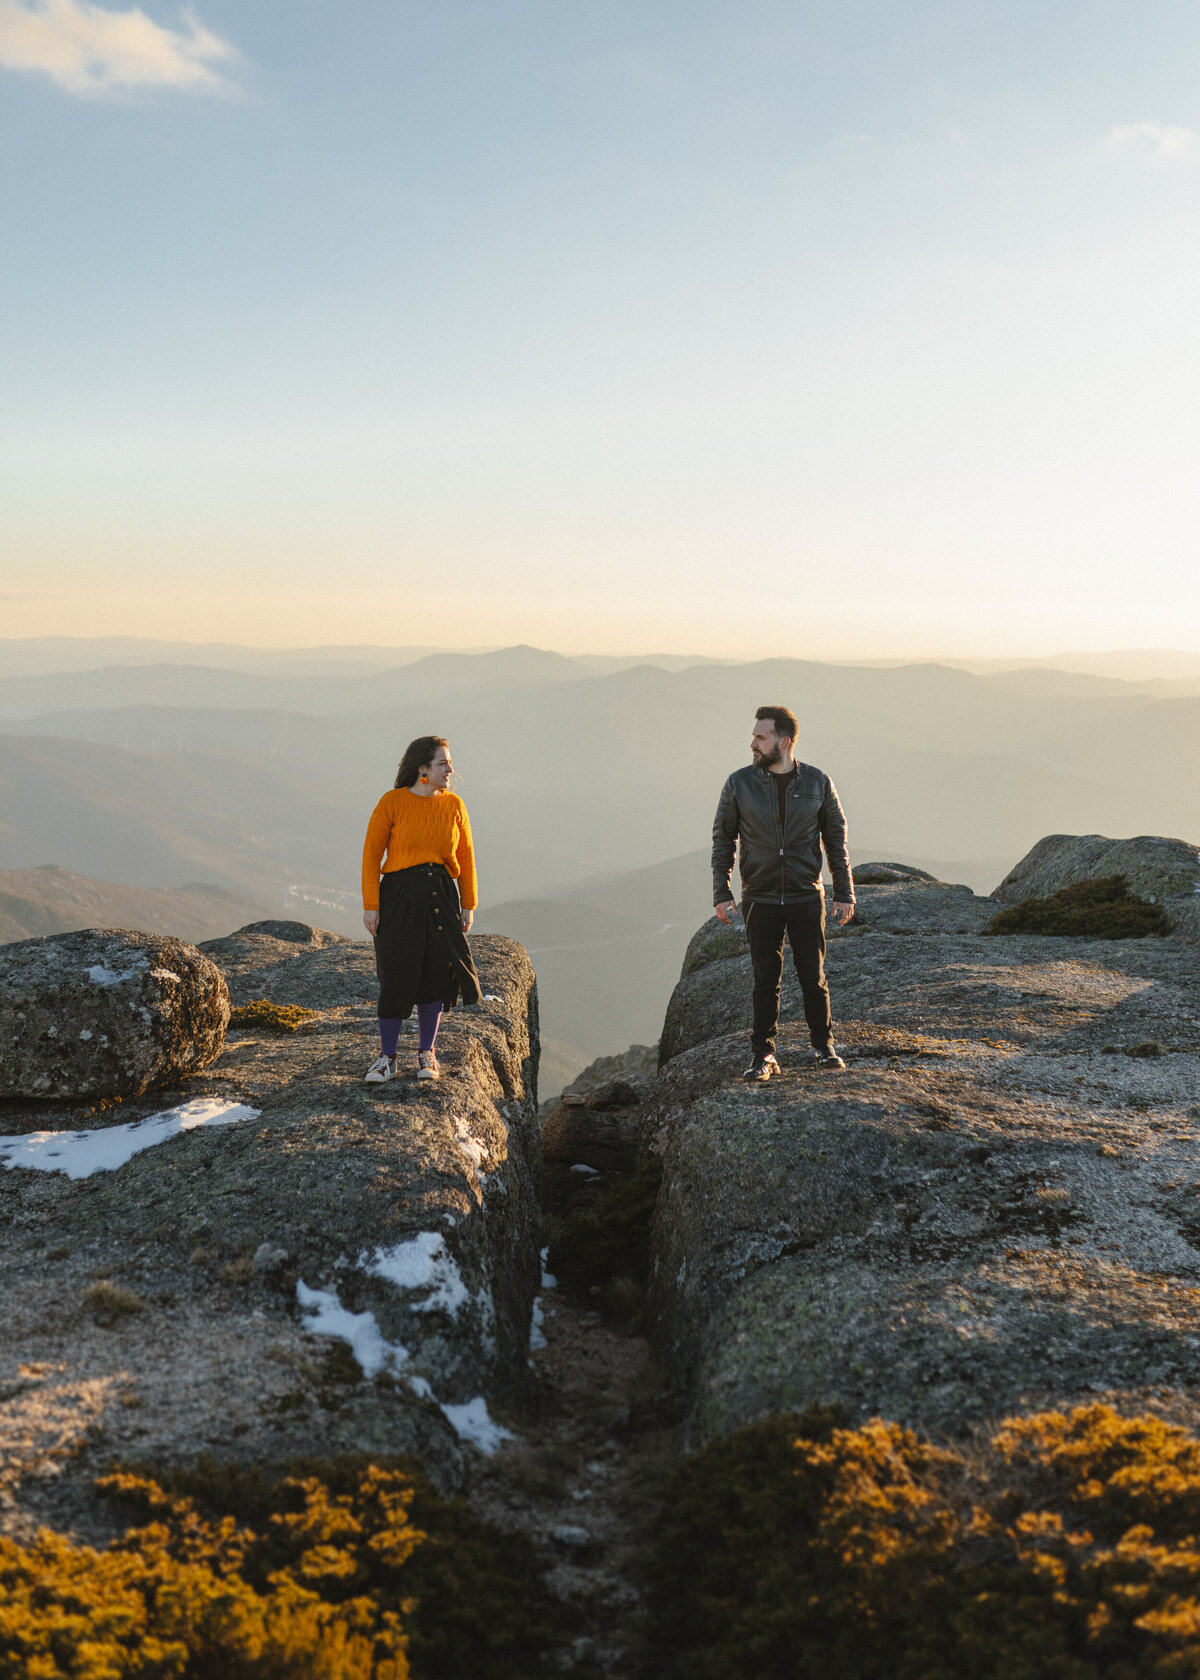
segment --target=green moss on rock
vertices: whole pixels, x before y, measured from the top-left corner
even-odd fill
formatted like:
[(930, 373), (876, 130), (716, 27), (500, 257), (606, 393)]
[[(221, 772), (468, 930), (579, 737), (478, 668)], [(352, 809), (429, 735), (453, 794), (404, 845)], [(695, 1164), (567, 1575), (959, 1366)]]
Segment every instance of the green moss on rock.
[(1100, 879), (1080, 882), (1042, 898), (1029, 898), (996, 914), (983, 931), (993, 934), (1024, 934), (1121, 939), (1167, 934), (1170, 923), (1163, 907), (1133, 894), (1124, 875), (1114, 875)]
[(234, 1006), (231, 1011), (229, 1024), (232, 1029), (256, 1028), (261, 1030), (294, 1033), (306, 1021), (314, 1017), (315, 1011), (293, 1004), (279, 1004), (265, 998)]
[(843, 1429), (829, 1410), (772, 1418), (714, 1442), (684, 1462), (667, 1487), (652, 1569), (650, 1647), (645, 1673), (662, 1680), (947, 1680), (1162, 1680), (1200, 1673), (1200, 1439), (1155, 1417), (1126, 1418), (1099, 1404), (1009, 1420), (967, 1449), (942, 1447), (878, 1418), (860, 1429)]
[(704, 923), (689, 942), (681, 970), (681, 980), (714, 962), (744, 955), (748, 948), (744, 925), (739, 921), (733, 925), (727, 925), (715, 916)]

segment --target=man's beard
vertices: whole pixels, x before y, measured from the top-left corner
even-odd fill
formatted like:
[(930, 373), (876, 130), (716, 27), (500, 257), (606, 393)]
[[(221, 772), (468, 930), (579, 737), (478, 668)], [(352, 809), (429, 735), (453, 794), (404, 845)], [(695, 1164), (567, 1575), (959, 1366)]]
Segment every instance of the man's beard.
[(756, 767), (769, 769), (780, 761), (782, 751), (777, 743), (776, 746), (766, 751), (757, 748), (752, 749)]

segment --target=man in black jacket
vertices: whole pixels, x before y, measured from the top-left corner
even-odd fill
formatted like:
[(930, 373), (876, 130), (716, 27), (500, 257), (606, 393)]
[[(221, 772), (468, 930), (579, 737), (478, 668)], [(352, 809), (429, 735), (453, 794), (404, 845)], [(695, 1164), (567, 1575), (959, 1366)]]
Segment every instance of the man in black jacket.
[(832, 781), (823, 772), (792, 757), (799, 721), (787, 706), (759, 707), (751, 740), (753, 764), (732, 773), (723, 787), (714, 823), (712, 856), (715, 914), (728, 925), (738, 912), (729, 883), (737, 844), (744, 916), (753, 969), (752, 1061), (744, 1077), (761, 1083), (780, 1070), (774, 1054), (785, 935), (790, 943), (817, 1066), (834, 1070), (845, 1067), (833, 1046), (829, 993), (824, 972), (825, 934), (824, 895), (821, 879), (823, 845), (833, 879), (834, 899), (831, 912), (835, 925), (846, 925), (854, 914), (854, 890), (847, 849), (845, 817)]

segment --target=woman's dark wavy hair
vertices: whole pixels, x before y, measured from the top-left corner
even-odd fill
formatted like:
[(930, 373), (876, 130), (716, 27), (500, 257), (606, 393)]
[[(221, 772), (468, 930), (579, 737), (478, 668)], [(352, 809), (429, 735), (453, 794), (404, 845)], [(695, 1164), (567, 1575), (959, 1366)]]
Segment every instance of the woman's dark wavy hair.
[(418, 779), (421, 767), (432, 762), (438, 748), (443, 747), (449, 750), (449, 744), (446, 738), (434, 735), (425, 735), (414, 740), (407, 746), (399, 765), (394, 788), (411, 788)]

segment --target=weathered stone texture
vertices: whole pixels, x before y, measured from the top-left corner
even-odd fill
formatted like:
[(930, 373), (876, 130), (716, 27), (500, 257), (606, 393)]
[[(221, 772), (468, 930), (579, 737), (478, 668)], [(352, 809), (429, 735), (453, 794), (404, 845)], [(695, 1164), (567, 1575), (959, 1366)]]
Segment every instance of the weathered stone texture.
[(152, 1087), (207, 1066), (220, 1054), (229, 1017), (229, 996), (225, 980), (214, 963), (196, 949), (174, 938), (116, 930), (88, 930), (31, 939), (0, 947), (0, 1099), (82, 1100), (138, 1096)]
[(1169, 1390), (1182, 1404), (1200, 1383), (1200, 1211), (1194, 1167), (1200, 1129), (1200, 951), (1176, 938), (1121, 942), (989, 937), (948, 931), (890, 934), (869, 927), (829, 945), (837, 1039), (849, 1071), (835, 1075), (806, 1065), (807, 1037), (794, 995), (779, 1039), (783, 1076), (763, 1088), (742, 1082), (747, 1040), (723, 1023), (748, 1021), (749, 957), (716, 955), (682, 979), (667, 1019), (675, 1022), (675, 1048), (641, 1111), (642, 1148), (664, 1156), (664, 1181), (655, 1223), (651, 1310), (660, 1354), (683, 1399), (692, 1442), (779, 1410), (838, 1400), (855, 1420), (878, 1414), (954, 1434), (1007, 1411), (1103, 1394), (1116, 1399)]
[(1083, 881), (1123, 874), (1134, 894), (1164, 905), (1176, 936), (1200, 942), (1200, 847), (1177, 839), (1146, 835), (1118, 841), (1101, 835), (1049, 835), (1040, 840), (994, 890), (994, 897), (1005, 904), (1015, 904), (1032, 897), (1043, 897)]
[[(72, 1183), (56, 1173), (16, 1169), (0, 1174), (0, 1440), (4, 1431), (4, 1394), (21, 1367), (54, 1372), (54, 1386), (95, 1398), (94, 1414), (78, 1425), (85, 1452), (59, 1480), (80, 1500), (97, 1465), (124, 1455), (171, 1463), (205, 1452), (255, 1463), (340, 1451), (415, 1452), (447, 1488), (461, 1479), (463, 1446), (443, 1408), (484, 1400), (497, 1418), (525, 1395), (532, 1302), (538, 1286), (540, 1133), (536, 1104), (537, 1004), (533, 969), (519, 944), (494, 935), (470, 941), (485, 990), (500, 999), (478, 1011), (451, 1011), (438, 1037), (443, 1079), (418, 1085), (413, 1064), (383, 1086), (365, 1086), (361, 1076), (377, 1052), (373, 966), (368, 945), (320, 935), (303, 942), (251, 930), (224, 942), (236, 986), (250, 973), (249, 993), (318, 1010), (297, 1034), (231, 1030), (221, 1059), (204, 1074), (180, 1081), (170, 1098), (223, 1097), (261, 1111), (259, 1118), (189, 1132), (142, 1152), (121, 1168)], [(297, 1284), (324, 1297), (390, 1349), (384, 1368), (365, 1376), (343, 1342), (314, 1332)], [(84, 1293), (99, 1276), (140, 1296), (143, 1310), (107, 1328), (91, 1323)], [(22, 1116), (25, 1126), (52, 1129), (97, 1126), (96, 1116), (48, 1103)], [(145, 1104), (106, 1110), (102, 1124), (125, 1122), (149, 1111)], [(53, 1492), (35, 1479), (26, 1491), (35, 1504)]]
[(635, 1169), (639, 1150), (638, 1107), (652, 1088), (656, 1047), (633, 1045), (623, 1055), (598, 1058), (577, 1076), (554, 1104), (547, 1104), (543, 1117), (543, 1202), (547, 1210), (560, 1215), (581, 1211), (603, 1190)]
[[(727, 927), (715, 916), (701, 926), (688, 945), (679, 981), (669, 1002), (659, 1049), (660, 1066), (692, 1046), (738, 1028), (748, 1032), (751, 1024), (751, 967), (743, 925)], [(912, 934), (916, 933), (977, 934), (999, 908), (993, 900), (977, 896), (967, 886), (942, 884), (916, 871), (902, 878), (899, 865), (864, 865), (865, 884), (857, 887), (856, 917), (845, 930), (827, 929), (830, 947), (871, 933)], [(786, 950), (780, 1016), (785, 1022), (802, 1016), (802, 1002), (789, 954)], [(835, 1018), (840, 1002), (834, 998)]]

